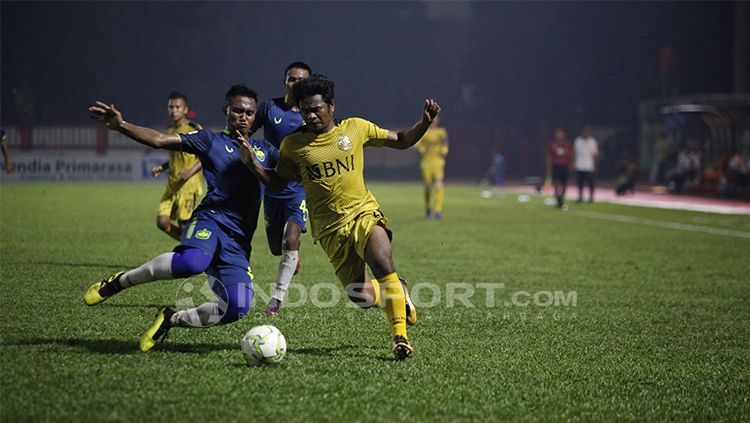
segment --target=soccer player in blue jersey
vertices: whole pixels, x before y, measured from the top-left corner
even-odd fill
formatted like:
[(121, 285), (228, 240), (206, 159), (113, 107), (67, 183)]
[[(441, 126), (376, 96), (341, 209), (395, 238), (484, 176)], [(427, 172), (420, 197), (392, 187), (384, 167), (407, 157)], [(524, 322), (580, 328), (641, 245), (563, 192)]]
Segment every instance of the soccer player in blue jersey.
[[(167, 134), (126, 122), (115, 106), (98, 102), (88, 111), (107, 126), (147, 146), (187, 152), (200, 158), (209, 191), (193, 213), (179, 245), (172, 252), (161, 254), (140, 267), (124, 272), (119, 272), (90, 286), (84, 296), (85, 304), (93, 306), (129, 287), (158, 280), (189, 277), (205, 271), (209, 276), (212, 289), (219, 299), (190, 309), (178, 311), (170, 307), (159, 308), (153, 323), (140, 338), (140, 349), (146, 352), (173, 327), (203, 327), (234, 322), (244, 317), (251, 305), (253, 297), (252, 278), (250, 271), (251, 242), (257, 223), (264, 187), (242, 162), (239, 155), (240, 145), (237, 139), (246, 137), (254, 121), (257, 108), (257, 94), (245, 86), (235, 85), (227, 92), (222, 110), (226, 117), (226, 130), (217, 133), (205, 129), (184, 134)], [(270, 164), (275, 152), (269, 142), (252, 140), (252, 150), (257, 160)]]
[[(281, 257), (278, 269), (275, 288), (265, 312), (269, 315), (276, 315), (286, 294), (292, 278), (299, 270), (299, 258), (300, 236), (306, 229), (308, 214), (303, 185), (297, 181), (292, 181), (280, 191), (266, 190), (263, 203), (269, 247), (273, 255)], [(286, 67), (283, 81), (286, 91), (286, 96), (270, 99), (262, 102), (258, 109), (257, 117), (249, 133), (255, 133), (258, 129), (263, 128), (263, 137), (278, 148), (285, 137), (298, 129), (304, 123), (296, 103), (292, 97), (292, 87), (297, 81), (307, 78), (311, 75), (311, 68), (304, 62), (295, 62)]]

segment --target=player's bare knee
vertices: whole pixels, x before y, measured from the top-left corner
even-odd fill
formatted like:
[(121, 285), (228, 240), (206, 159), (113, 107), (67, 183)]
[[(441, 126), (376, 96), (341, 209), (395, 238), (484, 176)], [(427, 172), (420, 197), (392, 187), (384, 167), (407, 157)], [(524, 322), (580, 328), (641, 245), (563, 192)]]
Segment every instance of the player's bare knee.
[(299, 225), (294, 222), (288, 222), (285, 229), (283, 237), (282, 246), (284, 250), (299, 250), (300, 244), (301, 229)]
[(286, 251), (295, 250), (299, 250), (300, 244), (299, 236), (295, 237), (285, 237), (282, 243), (282, 246), (283, 250), (288, 250)]
[(269, 248), (273, 256), (280, 256), (282, 253), (282, 244), (281, 240), (277, 239), (269, 239), (268, 242)]
[(158, 216), (157, 219), (156, 224), (159, 229), (163, 231), (167, 232), (169, 231), (171, 226), (171, 222), (168, 217), (162, 216)]
[(365, 309), (372, 307), (375, 303), (375, 295), (373, 285), (369, 283), (367, 284), (360, 282), (354, 282), (347, 285), (346, 290), (350, 300), (359, 307)]

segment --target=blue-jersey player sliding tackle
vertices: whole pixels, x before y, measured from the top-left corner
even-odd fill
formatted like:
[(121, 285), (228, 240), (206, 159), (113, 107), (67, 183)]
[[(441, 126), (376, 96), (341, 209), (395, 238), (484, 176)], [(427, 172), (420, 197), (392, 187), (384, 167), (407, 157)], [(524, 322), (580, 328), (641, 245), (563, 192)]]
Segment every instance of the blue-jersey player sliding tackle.
[[(169, 307), (159, 309), (154, 322), (140, 338), (140, 350), (147, 351), (173, 327), (203, 327), (234, 322), (244, 317), (251, 305), (253, 297), (252, 280), (250, 265), (251, 241), (257, 224), (263, 189), (259, 181), (240, 160), (241, 145), (239, 139), (245, 143), (257, 109), (257, 94), (246, 86), (237, 85), (230, 88), (226, 95), (222, 110), (226, 117), (226, 130), (218, 133), (207, 130), (201, 130), (185, 134), (166, 134), (124, 121), (122, 115), (114, 106), (98, 102), (88, 109), (92, 116), (102, 121), (109, 129), (117, 131), (147, 146), (187, 152), (195, 155), (200, 159), (208, 187), (208, 193), (194, 212), (182, 236), (181, 243), (171, 252), (161, 254), (138, 268), (115, 274), (90, 286), (83, 296), (87, 305), (93, 306), (130, 287), (158, 280), (182, 278), (206, 272), (218, 301), (209, 301), (194, 308), (178, 311)], [(256, 158), (269, 166), (275, 150), (268, 142), (251, 140), (249, 149)]]
[[(278, 313), (293, 276), (298, 272), (300, 264), (299, 251), (301, 233), (305, 232), (308, 214), (303, 187), (298, 181), (290, 181), (290, 183), (280, 191), (266, 190), (263, 202), (267, 239), (272, 254), (281, 257), (277, 274), (276, 285), (266, 309), (266, 314), (274, 316)], [(292, 87), (299, 80), (310, 77), (311, 68), (303, 62), (294, 62), (287, 66), (284, 75), (285, 96), (264, 101), (259, 106), (256, 119), (251, 129), (251, 134), (263, 127), (263, 138), (278, 148), (285, 137), (299, 128), (303, 123), (298, 107), (292, 96)]]
[[(413, 145), (421, 138), (440, 111), (440, 106), (433, 100), (426, 100), (421, 112), (421, 118), (411, 129), (395, 132), (383, 129), (366, 120), (355, 118), (334, 121), (334, 82), (321, 74), (296, 82), (292, 89), (306, 125), (284, 139), (281, 145), (278, 163), (274, 169), (269, 169), (253, 157), (251, 142), (243, 141), (242, 159), (259, 179), (273, 189), (283, 187), (291, 180), (301, 181), (304, 187), (314, 237), (326, 252), (337, 276), (353, 302), (365, 308), (376, 304), (384, 309), (391, 327), (394, 354), (399, 361), (410, 356), (414, 350), (407, 337), (406, 323), (416, 323), (416, 312), (396, 271), (392, 258), (391, 233), (386, 225), (387, 221), (372, 193), (366, 188), (363, 174), (364, 164), (363, 148), (367, 146), (406, 149)], [(370, 280), (366, 275), (365, 264), (369, 267), (377, 280)]]

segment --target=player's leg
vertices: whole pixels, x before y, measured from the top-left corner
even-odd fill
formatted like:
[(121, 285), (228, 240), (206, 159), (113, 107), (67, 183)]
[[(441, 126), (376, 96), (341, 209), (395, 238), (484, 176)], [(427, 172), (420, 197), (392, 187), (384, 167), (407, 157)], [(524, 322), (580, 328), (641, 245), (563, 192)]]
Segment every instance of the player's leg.
[(306, 202), (303, 195), (287, 200), (274, 200), (282, 205), (273, 211), (277, 215), (271, 215), (267, 228), (271, 233), (276, 232), (279, 226), (283, 227), (282, 234), (281, 258), (279, 264), (274, 292), (271, 297), (265, 311), (268, 316), (277, 314), (284, 299), (292, 278), (298, 272), (300, 263), (299, 258), (300, 239), (301, 235), (306, 229), (307, 211)]
[(595, 189), (594, 176), (593, 172), (588, 172), (587, 178), (588, 176), (589, 197), (589, 202), (593, 202), (594, 200), (594, 193)]
[(176, 199), (174, 196), (170, 196), (165, 193), (165, 194), (159, 204), (156, 223), (158, 228), (174, 239), (178, 241), (180, 240), (180, 230), (172, 224), (171, 217), (173, 215), (176, 204)]
[(217, 300), (204, 303), (192, 308), (177, 311), (171, 308), (160, 309), (154, 322), (143, 334), (140, 339), (140, 347), (142, 351), (148, 351), (173, 327), (205, 328), (216, 325), (232, 323), (246, 316), (252, 304), (253, 297), (252, 282), (252, 275), (249, 265), (249, 253), (243, 245), (250, 245), (249, 241), (241, 236), (230, 237), (222, 232), (214, 233), (220, 246), (216, 252), (216, 257), (208, 270), (210, 288), (216, 296)]
[(407, 337), (406, 322), (406, 299), (401, 283), (395, 269), (392, 258), (391, 242), (386, 229), (379, 225), (375, 225), (372, 229), (366, 244), (364, 258), (379, 283), (381, 302), (384, 306), (383, 308), (390, 324), (393, 337), (393, 349), (397, 359), (404, 359), (409, 357), (413, 351)]
[(576, 182), (578, 182), (578, 201), (579, 203), (583, 201), (583, 184), (585, 176), (583, 171), (577, 170), (576, 173)]
[(556, 205), (559, 209), (562, 205), (561, 188), (561, 182), (559, 178), (558, 169), (555, 167), (553, 167), (552, 184), (553, 184), (555, 200), (556, 200)]
[(136, 268), (123, 272), (119, 272), (91, 285), (84, 295), (84, 302), (88, 305), (95, 305), (125, 289), (138, 285), (159, 280), (171, 279), (190, 276), (203, 272), (208, 268), (217, 247), (217, 237), (212, 237), (211, 233), (216, 230), (211, 221), (200, 219), (195, 219), (188, 228), (182, 243), (171, 252), (164, 253)]
[(560, 172), (560, 189), (559, 207), (562, 209), (567, 210), (567, 207), (565, 203), (566, 189), (567, 191), (568, 172), (569, 172), (567, 167), (561, 167)]
[(199, 191), (188, 191), (186, 192), (181, 192), (178, 196), (176, 203), (176, 209), (174, 212), (173, 219), (177, 221), (177, 225), (175, 225), (177, 234), (177, 239), (179, 240), (183, 231), (190, 221), (190, 219), (196, 207), (199, 195)]
[(84, 300), (87, 305), (95, 305), (128, 288), (138, 285), (159, 280), (165, 280), (191, 276), (202, 272), (210, 265), (211, 257), (201, 249), (179, 245), (173, 252), (164, 253), (136, 268), (128, 271), (118, 272), (90, 286), (84, 295)]
[(285, 222), (283, 218), (283, 210), (277, 199), (267, 196), (265, 196), (263, 201), (266, 235), (270, 252), (275, 256), (280, 256), (282, 252), (283, 231)]
[(432, 192), (433, 178), (432, 173), (430, 168), (425, 162), (421, 163), (421, 167), (423, 179), (425, 210), (425, 217), (428, 218), (432, 217)]
[(444, 163), (440, 163), (435, 165), (433, 176), (433, 182), (435, 201), (434, 210), (434, 214), (435, 218), (439, 220), (442, 219), (442, 215), (444, 200)]

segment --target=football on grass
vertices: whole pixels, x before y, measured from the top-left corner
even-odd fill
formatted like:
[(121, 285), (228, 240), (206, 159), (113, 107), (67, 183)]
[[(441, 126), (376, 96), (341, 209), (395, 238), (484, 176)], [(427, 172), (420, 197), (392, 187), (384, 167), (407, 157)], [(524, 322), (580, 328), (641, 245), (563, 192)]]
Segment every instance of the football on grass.
[(278, 364), (283, 360), (286, 355), (286, 341), (284, 335), (275, 327), (271, 325), (263, 325), (251, 328), (245, 335), (242, 340), (242, 349), (246, 359), (249, 364)]

